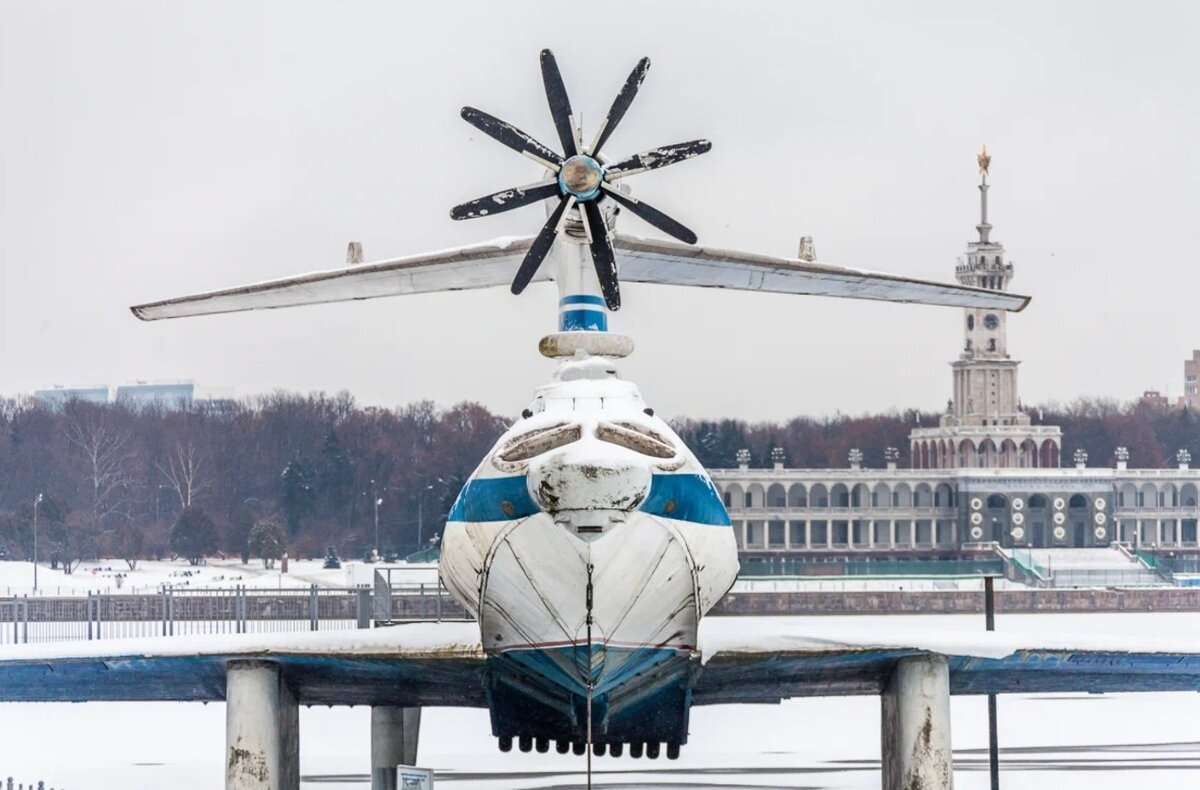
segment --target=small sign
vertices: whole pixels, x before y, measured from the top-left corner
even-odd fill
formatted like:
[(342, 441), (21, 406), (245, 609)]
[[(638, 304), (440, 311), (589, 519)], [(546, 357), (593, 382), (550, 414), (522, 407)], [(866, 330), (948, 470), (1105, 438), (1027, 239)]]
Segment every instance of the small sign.
[(434, 784), (432, 770), (423, 769), (402, 765), (397, 767), (397, 790), (433, 790)]

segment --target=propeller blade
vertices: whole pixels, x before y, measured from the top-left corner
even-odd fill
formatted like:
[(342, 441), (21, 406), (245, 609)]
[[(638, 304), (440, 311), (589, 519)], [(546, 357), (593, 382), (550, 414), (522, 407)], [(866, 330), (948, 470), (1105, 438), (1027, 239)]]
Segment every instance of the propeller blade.
[(468, 106), (462, 109), (461, 117), (478, 129), (504, 145), (538, 162), (552, 171), (556, 171), (564, 160), (561, 156), (516, 127), (485, 112)]
[(450, 214), (452, 219), (459, 220), (475, 218), (504, 212), (556, 196), (561, 194), (556, 179), (519, 187), (511, 188), (461, 204), (452, 208)]
[(613, 311), (619, 310), (621, 302), (615, 256), (601, 209), (593, 199), (582, 203), (585, 231), (587, 232), (592, 258), (607, 308)]
[(562, 200), (559, 205), (551, 214), (528, 250), (512, 282), (511, 289), (512, 294), (520, 294), (529, 284), (553, 245), (561, 226), (564, 215), (575, 202), (575, 198), (571, 196)]
[(555, 58), (550, 49), (544, 49), (541, 53), (541, 69), (547, 98), (555, 127), (565, 155), (569, 157), (578, 153), (574, 125), (573, 114), (567, 93)]
[(612, 181), (639, 173), (668, 166), (701, 155), (711, 150), (712, 144), (707, 140), (695, 140), (661, 147), (637, 154), (616, 164), (606, 168), (606, 180)]
[(614, 187), (603, 183), (602, 187), (612, 199), (651, 225), (673, 237), (687, 244), (695, 244), (697, 240), (696, 234), (687, 227), (646, 203), (624, 194)]
[(627, 111), (638, 92), (639, 88), (645, 77), (650, 64), (649, 58), (645, 57), (638, 62), (614, 101), (605, 120), (597, 131), (597, 135), (589, 150), (592, 156), (596, 156)]

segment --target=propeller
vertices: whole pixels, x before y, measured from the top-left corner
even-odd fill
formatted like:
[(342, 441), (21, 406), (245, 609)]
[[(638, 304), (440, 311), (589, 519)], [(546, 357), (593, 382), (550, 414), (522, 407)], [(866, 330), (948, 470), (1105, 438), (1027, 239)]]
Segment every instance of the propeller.
[(582, 224), (606, 306), (612, 311), (620, 308), (620, 294), (615, 255), (600, 202), (610, 199), (668, 235), (691, 245), (698, 240), (694, 232), (662, 211), (623, 192), (614, 182), (625, 177), (675, 164), (710, 151), (711, 143), (704, 139), (655, 148), (605, 166), (601, 150), (628, 111), (649, 69), (649, 58), (642, 58), (635, 66), (613, 102), (590, 147), (582, 148), (576, 121), (556, 59), (548, 48), (539, 54), (543, 82), (555, 129), (563, 151), (561, 155), (516, 127), (476, 108), (463, 107), (462, 118), (500, 143), (539, 163), (553, 175), (547, 179), (533, 184), (507, 189), (453, 207), (451, 217), (457, 220), (492, 215), (557, 197), (559, 201), (529, 248), (515, 276), (510, 290), (519, 295), (531, 281), (575, 210)]

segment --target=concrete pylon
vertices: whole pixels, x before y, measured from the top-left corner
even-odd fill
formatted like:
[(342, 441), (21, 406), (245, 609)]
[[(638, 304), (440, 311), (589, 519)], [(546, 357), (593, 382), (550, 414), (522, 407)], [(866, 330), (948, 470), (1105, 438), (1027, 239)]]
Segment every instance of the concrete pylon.
[(298, 706), (276, 663), (256, 660), (235, 660), (227, 663), (226, 690), (226, 790), (299, 790), (299, 721)]
[(419, 707), (376, 706), (372, 708), (371, 721), (371, 740), (372, 790), (397, 790), (398, 774), (396, 765), (416, 765), (421, 712)]
[(953, 774), (951, 741), (948, 662), (944, 656), (911, 656), (900, 660), (885, 687), (882, 698), (882, 790), (953, 790)]

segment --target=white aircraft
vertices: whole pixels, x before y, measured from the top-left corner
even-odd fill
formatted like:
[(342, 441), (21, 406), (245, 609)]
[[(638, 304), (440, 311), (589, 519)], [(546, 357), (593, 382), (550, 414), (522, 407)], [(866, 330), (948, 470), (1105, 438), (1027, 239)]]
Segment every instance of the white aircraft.
[[(841, 268), (805, 260), (695, 247), (692, 231), (631, 195), (623, 179), (704, 154), (711, 145), (702, 140), (659, 148), (612, 162), (602, 150), (635, 96), (650, 63), (639, 61), (590, 144), (585, 147), (552, 53), (540, 56), (545, 87), (563, 154), (479, 110), (464, 108), (463, 119), (545, 168), (543, 179), (459, 205), (450, 214), (464, 220), (543, 202), (549, 215), (539, 234), (327, 271), (136, 306), (133, 313), (148, 320), (506, 285), (518, 294), (531, 282), (551, 280), (558, 286), (558, 330), (541, 339), (540, 352), (559, 361), (557, 373), (481, 462), (452, 507), (442, 544), (440, 575), (451, 592), (477, 619), (479, 625), (399, 626), (366, 633), (219, 637), (183, 645), (145, 640), (97, 645), (25, 646), (0, 650), (0, 699), (227, 699), (234, 664), (270, 662), (295, 704), (486, 705), (501, 749), (519, 748), (593, 754), (676, 757), (687, 738), (691, 704), (776, 701), (794, 695), (896, 693), (900, 708), (885, 706), (885, 777), (895, 773), (894, 788), (915, 776), (931, 789), (949, 787), (948, 694), (1017, 691), (1200, 688), (1195, 642), (1155, 648), (1082, 640), (1055, 643), (981, 634), (968, 642), (926, 635), (749, 633), (704, 641), (699, 621), (730, 588), (738, 571), (737, 547), (723, 503), (696, 457), (617, 372), (618, 360), (633, 352), (631, 338), (606, 331), (609, 313), (620, 307), (619, 281), (882, 300), (1020, 311), (1029, 299), (1007, 293)], [(685, 243), (641, 239), (615, 232), (621, 208)], [(230, 788), (260, 786), (234, 777), (246, 715), (230, 711)], [(906, 675), (907, 661), (937, 656), (928, 678)], [(263, 752), (271, 772), (291, 759), (278, 743)], [(289, 787), (292, 762), (275, 785)], [(906, 709), (910, 697), (925, 707)]]
[[(664, 146), (611, 163), (602, 150), (636, 95), (649, 66), (648, 58), (637, 63), (591, 143), (585, 147), (552, 52), (541, 52), (542, 76), (563, 155), (512, 126), (470, 106), (461, 112), (467, 122), (546, 168), (543, 180), (464, 203), (451, 210), (453, 219), (481, 217), (544, 202), (549, 216), (539, 234), (136, 306), (132, 312), (146, 320), (508, 284), (515, 295), (535, 280), (552, 279), (559, 288), (559, 331), (541, 339), (541, 353), (561, 360), (554, 381), (538, 389), (524, 416), (505, 433), (469, 479), (448, 517), (439, 570), (448, 589), (478, 620), (488, 667), (485, 683), (495, 736), (505, 752), (517, 741), (522, 751), (595, 747), (658, 757), (661, 743), (673, 759), (688, 736), (689, 676), (700, 618), (731, 588), (740, 567), (728, 513), (707, 474), (678, 436), (646, 406), (637, 388), (617, 376), (616, 361), (633, 350), (630, 338), (607, 332), (608, 311), (620, 309), (619, 280), (1020, 310), (1028, 298), (1000, 292), (843, 269), (805, 261), (693, 247), (695, 233), (630, 194), (623, 179), (698, 156), (712, 147), (706, 139)], [(614, 234), (622, 207), (687, 244), (654, 241)]]

